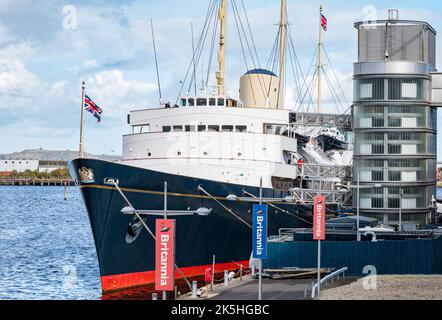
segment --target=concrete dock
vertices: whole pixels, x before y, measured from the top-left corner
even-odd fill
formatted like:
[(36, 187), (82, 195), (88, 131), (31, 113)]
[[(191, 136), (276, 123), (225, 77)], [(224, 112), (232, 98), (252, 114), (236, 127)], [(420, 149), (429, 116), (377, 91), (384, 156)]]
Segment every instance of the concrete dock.
[[(258, 279), (253, 279), (251, 275), (247, 275), (241, 280), (237, 278), (230, 281), (228, 286), (224, 286), (224, 284), (219, 284), (214, 286), (213, 290), (208, 292), (208, 297), (206, 294), (206, 289), (204, 286), (198, 289), (203, 291), (201, 296), (193, 299), (191, 293), (186, 294), (180, 297), (179, 300), (258, 300)], [(268, 279), (262, 279), (262, 296), (263, 300), (302, 300), (306, 299), (304, 295), (306, 286), (310, 286), (313, 280), (314, 279), (286, 279), (282, 280)], [(307, 299), (309, 299), (310, 293), (308, 289)]]

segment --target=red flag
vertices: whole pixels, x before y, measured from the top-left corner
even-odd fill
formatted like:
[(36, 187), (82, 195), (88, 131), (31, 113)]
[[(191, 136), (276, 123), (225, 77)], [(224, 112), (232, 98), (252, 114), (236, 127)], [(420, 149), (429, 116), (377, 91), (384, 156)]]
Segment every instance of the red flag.
[(325, 32), (326, 30), (327, 32), (327, 19), (322, 13), (321, 16), (321, 26)]

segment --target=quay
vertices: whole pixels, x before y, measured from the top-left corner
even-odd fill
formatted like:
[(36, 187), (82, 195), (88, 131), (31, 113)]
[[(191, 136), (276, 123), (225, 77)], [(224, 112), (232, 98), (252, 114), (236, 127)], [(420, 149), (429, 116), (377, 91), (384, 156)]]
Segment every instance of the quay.
[(0, 179), (0, 186), (73, 186), (75, 185), (72, 179), (22, 179), (16, 178), (18, 179)]

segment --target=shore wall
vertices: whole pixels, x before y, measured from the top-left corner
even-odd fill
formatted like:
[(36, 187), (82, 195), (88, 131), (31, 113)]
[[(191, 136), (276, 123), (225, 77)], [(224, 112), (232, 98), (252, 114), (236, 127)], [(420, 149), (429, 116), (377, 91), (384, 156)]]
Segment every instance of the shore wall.
[[(442, 274), (442, 237), (435, 239), (384, 240), (375, 242), (367, 241), (321, 241), (321, 267), (328, 268), (336, 268), (349, 267), (347, 275), (354, 276), (367, 275), (363, 270), (365, 266), (370, 265), (375, 266), (377, 274)], [(317, 268), (317, 241), (297, 241), (280, 243), (272, 242), (268, 244), (268, 259), (263, 261), (264, 268), (281, 268), (288, 267)]]

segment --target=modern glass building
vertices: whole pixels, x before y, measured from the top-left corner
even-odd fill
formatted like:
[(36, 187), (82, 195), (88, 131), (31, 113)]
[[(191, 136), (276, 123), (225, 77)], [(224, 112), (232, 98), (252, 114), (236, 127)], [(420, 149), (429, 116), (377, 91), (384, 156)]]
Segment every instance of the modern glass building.
[[(377, 218), (381, 223), (398, 224), (400, 211), (403, 224), (424, 224), (428, 221), (429, 207), (432, 196), (436, 194), (436, 169), (437, 144), (436, 140), (437, 120), (437, 109), (432, 97), (437, 95), (433, 89), (433, 81), (438, 84), (440, 75), (436, 73), (435, 48), (436, 32), (428, 23), (417, 21), (409, 21), (396, 19), (391, 11), (389, 19), (366, 22), (359, 22), (355, 24), (358, 34), (358, 61), (354, 65), (354, 161), (353, 180), (356, 185), (359, 175), (360, 187), (359, 209), (361, 215)], [(353, 200), (353, 208), (357, 205), (356, 192), (354, 189)]]

